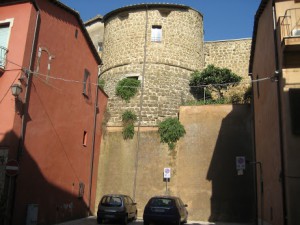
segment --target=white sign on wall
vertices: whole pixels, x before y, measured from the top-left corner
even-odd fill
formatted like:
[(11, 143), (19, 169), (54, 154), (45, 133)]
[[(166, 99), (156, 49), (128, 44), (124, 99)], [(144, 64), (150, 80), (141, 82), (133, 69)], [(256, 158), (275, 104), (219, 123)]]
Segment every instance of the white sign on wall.
[(164, 168), (164, 178), (171, 178), (171, 168)]

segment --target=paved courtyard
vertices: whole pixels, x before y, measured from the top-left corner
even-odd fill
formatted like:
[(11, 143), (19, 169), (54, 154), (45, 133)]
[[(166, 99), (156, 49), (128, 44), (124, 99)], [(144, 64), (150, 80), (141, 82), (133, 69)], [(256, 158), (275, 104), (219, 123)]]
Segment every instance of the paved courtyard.
[[(97, 223), (96, 218), (96, 217), (94, 216), (90, 217), (73, 221), (57, 224), (58, 225), (96, 225)], [(189, 222), (185, 225), (255, 225), (251, 223), (225, 223), (219, 222), (213, 223), (207, 222), (191, 221), (187, 221)], [(143, 221), (142, 220), (138, 220), (133, 222), (128, 223), (128, 225), (143, 225)], [(110, 225), (117, 225), (119, 224), (110, 223)]]

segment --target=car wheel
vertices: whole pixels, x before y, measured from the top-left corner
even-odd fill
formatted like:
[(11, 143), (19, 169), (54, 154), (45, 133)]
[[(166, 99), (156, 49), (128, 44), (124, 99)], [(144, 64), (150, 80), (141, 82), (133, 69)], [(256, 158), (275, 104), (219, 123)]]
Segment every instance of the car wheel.
[(133, 216), (133, 221), (136, 221), (137, 220), (137, 216), (138, 212), (136, 210), (134, 217)]
[(123, 225), (127, 225), (128, 221), (128, 216), (126, 214), (124, 218), (123, 219), (122, 225), (123, 223)]

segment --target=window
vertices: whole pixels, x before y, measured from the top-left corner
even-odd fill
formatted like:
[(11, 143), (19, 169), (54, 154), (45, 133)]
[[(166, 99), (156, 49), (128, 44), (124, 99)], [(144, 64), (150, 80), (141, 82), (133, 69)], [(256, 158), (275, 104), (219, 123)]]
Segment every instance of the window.
[(75, 37), (77, 40), (78, 36), (78, 30), (76, 28), (75, 33)]
[(300, 112), (300, 100), (299, 102), (300, 96), (300, 89), (290, 89), (289, 92), (290, 111), (291, 115), (291, 120), (292, 132), (296, 135), (300, 135), (300, 116), (299, 118)]
[(83, 136), (83, 146), (85, 146), (86, 148), (87, 144), (87, 133), (88, 132), (84, 131)]
[(102, 42), (98, 42), (98, 52), (104, 51), (103, 50), (103, 43)]
[(0, 21), (0, 68), (5, 68), (6, 64), (6, 55), (8, 51), (9, 35), (10, 37), (11, 28), (13, 24), (13, 19), (7, 19), (9, 20)]
[(88, 88), (87, 84), (90, 74), (90, 73), (86, 68), (84, 71), (83, 89), (83, 95), (86, 97), (88, 97)]
[(151, 36), (151, 41), (154, 42), (161, 42), (162, 38), (162, 26), (157, 25), (153, 25), (152, 27)]

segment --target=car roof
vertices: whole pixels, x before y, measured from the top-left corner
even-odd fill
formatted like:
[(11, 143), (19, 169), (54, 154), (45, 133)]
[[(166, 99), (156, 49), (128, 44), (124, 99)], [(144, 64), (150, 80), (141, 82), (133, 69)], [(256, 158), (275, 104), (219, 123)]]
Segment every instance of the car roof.
[(178, 199), (181, 197), (174, 196), (160, 195), (162, 196), (157, 195), (159, 196), (155, 196), (151, 197), (151, 199), (156, 198), (165, 198), (174, 199)]
[(128, 195), (120, 194), (107, 194), (103, 195), (103, 197), (128, 197)]

